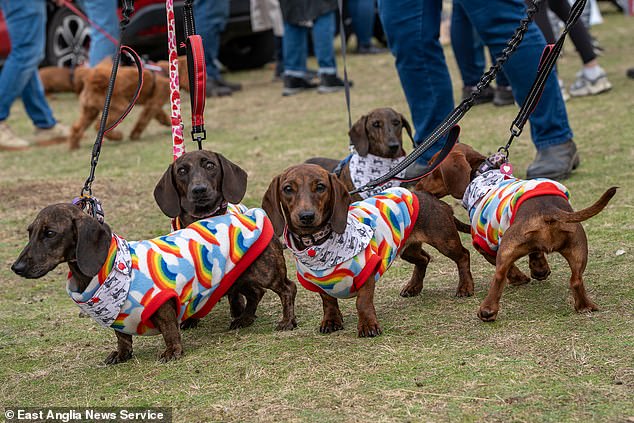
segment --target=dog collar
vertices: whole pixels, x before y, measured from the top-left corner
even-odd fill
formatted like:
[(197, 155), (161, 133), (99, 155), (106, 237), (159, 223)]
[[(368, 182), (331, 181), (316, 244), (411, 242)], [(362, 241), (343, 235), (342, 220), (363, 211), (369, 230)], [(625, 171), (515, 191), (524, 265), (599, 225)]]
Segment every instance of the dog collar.
[(313, 234), (300, 236), (289, 231), (287, 226), (287, 234), (291, 236), (293, 239), (298, 241), (306, 247), (310, 247), (324, 242), (332, 233), (332, 228), (329, 222), (324, 228), (317, 232)]
[(491, 155), (477, 168), (475, 172), (475, 176), (477, 177), (489, 171), (499, 169), (502, 174), (509, 176), (511, 176), (513, 169), (511, 165), (508, 161), (507, 155), (500, 151)]

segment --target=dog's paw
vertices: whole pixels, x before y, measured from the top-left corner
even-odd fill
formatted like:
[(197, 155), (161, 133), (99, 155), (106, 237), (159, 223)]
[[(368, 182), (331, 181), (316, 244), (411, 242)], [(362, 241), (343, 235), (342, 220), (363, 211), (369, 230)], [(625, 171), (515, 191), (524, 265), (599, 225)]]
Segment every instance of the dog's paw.
[(123, 134), (119, 131), (115, 130), (112, 130), (103, 135), (108, 139), (114, 141), (119, 141), (123, 140)]
[(279, 322), (278, 323), (276, 327), (277, 332), (278, 331), (288, 331), (292, 330), (297, 327), (297, 324), (296, 319), (292, 318), (294, 319), (288, 320), (283, 320)]
[(474, 287), (472, 283), (471, 285), (459, 286), (457, 289), (455, 296), (458, 297), (470, 297), (474, 295)]
[(421, 292), (423, 287), (422, 284), (413, 284), (410, 282), (403, 287), (400, 293), (401, 298), (402, 297), (412, 297), (420, 295)]
[(129, 138), (132, 140), (139, 140), (141, 137), (141, 132), (139, 131), (132, 131), (130, 134)]
[(531, 278), (520, 272), (518, 272), (512, 275), (510, 274), (509, 273), (508, 278), (509, 284), (513, 286), (520, 286), (529, 283), (531, 280)]
[(598, 311), (599, 309), (592, 301), (588, 300), (581, 304), (575, 304), (575, 309), (578, 313), (582, 313)]
[(322, 321), (319, 329), (320, 333), (324, 333), (325, 334), (334, 332), (343, 329), (343, 323), (341, 320), (337, 319), (323, 319)]
[(122, 363), (128, 361), (132, 356), (132, 352), (131, 350), (121, 354), (117, 351), (114, 351), (108, 355), (104, 362), (107, 365), (112, 365)]
[(254, 315), (244, 315), (233, 320), (230, 325), (230, 330), (232, 330), (241, 328), (245, 328), (252, 325), (257, 317)]
[(183, 353), (183, 348), (179, 345), (175, 345), (177, 346), (170, 347), (165, 350), (161, 355), (159, 359), (160, 363), (166, 363), (170, 361), (176, 360), (182, 357)]
[(495, 321), (497, 316), (498, 312), (497, 310), (493, 310), (491, 307), (485, 306), (481, 306), (479, 309), (478, 313), (478, 317), (484, 322), (491, 322)]
[(538, 271), (531, 269), (531, 277), (534, 279), (539, 281), (543, 281), (547, 279), (551, 273), (550, 267), (544, 271), (542, 270)]
[(188, 318), (180, 324), (180, 329), (183, 330), (193, 329), (197, 328), (198, 325), (200, 321), (200, 319), (190, 318)]
[(358, 337), (372, 337), (379, 336), (382, 332), (380, 325), (375, 321), (364, 322), (360, 321), (358, 325)]

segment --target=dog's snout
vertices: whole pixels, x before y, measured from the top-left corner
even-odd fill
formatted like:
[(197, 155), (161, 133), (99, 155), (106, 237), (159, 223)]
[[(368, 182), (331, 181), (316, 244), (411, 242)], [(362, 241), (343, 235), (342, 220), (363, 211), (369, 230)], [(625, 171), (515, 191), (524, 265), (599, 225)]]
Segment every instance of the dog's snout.
[(193, 186), (191, 190), (192, 194), (198, 196), (206, 194), (208, 189), (207, 186), (200, 184)]
[(25, 262), (21, 260), (18, 260), (11, 265), (11, 270), (18, 275), (23, 276), (26, 271), (27, 267)]
[(313, 223), (315, 219), (315, 213), (312, 211), (303, 211), (298, 214), (298, 215), (300, 222), (307, 225)]

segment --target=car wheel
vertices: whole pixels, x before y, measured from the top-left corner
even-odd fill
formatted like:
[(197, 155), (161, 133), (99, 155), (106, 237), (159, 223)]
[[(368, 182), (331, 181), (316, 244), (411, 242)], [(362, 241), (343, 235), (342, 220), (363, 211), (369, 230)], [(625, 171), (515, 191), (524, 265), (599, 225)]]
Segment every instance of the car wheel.
[(220, 48), (218, 57), (221, 63), (230, 70), (234, 71), (237, 70), (252, 69), (261, 67), (273, 60), (274, 60), (275, 48), (274, 37), (272, 31), (257, 32), (245, 37), (235, 38), (222, 45)]
[(67, 8), (60, 8), (54, 12), (49, 21), (47, 32), (47, 40), (45, 61), (52, 66), (58, 66), (73, 67), (87, 61), (90, 38), (90, 28), (86, 22)]

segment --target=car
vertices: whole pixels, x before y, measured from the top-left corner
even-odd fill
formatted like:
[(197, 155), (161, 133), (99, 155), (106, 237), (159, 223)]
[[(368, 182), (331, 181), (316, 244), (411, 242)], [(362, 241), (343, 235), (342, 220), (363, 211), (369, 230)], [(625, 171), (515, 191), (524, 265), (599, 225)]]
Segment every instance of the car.
[[(220, 41), (219, 61), (230, 70), (251, 69), (261, 67), (273, 59), (275, 48), (273, 31), (252, 32), (250, 21), (250, 7), (249, 0), (230, 0), (230, 16)], [(90, 40), (90, 28), (88, 23), (66, 7), (60, 7), (50, 0), (47, 4), (47, 21), (45, 57), (43, 65), (60, 66), (72, 66), (86, 61)], [(134, 13), (123, 35), (122, 42), (132, 47), (143, 57), (150, 60), (167, 59), (167, 26), (164, 0), (136, 0)], [(6, 58), (10, 50), (10, 42), (5, 22), (0, 11), (0, 62)], [(183, 37), (183, 1), (174, 1), (174, 7), (179, 45)]]

